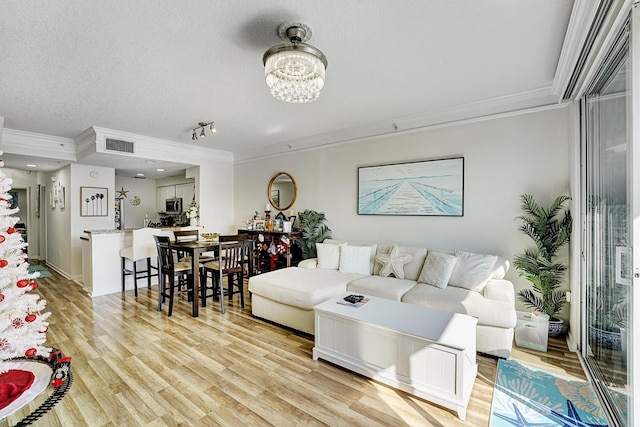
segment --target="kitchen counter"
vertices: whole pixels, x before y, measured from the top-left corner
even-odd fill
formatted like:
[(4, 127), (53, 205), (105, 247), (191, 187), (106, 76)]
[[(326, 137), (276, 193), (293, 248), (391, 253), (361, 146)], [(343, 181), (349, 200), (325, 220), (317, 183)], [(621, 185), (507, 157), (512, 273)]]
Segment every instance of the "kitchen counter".
[[(82, 244), (82, 252), (83, 286), (90, 296), (95, 297), (115, 293), (122, 292), (120, 249), (131, 246), (132, 242), (132, 229), (119, 230), (115, 229), (104, 229), (102, 230), (84, 230), (85, 235), (80, 237)], [(154, 227), (158, 235), (166, 235), (173, 238), (173, 231), (193, 229), (195, 227), (177, 227)], [(125, 277), (125, 290), (133, 289), (133, 279), (131, 275)], [(152, 279), (152, 284), (157, 284), (157, 276)], [(146, 281), (140, 281), (138, 286), (145, 286)], [(158, 261), (152, 257), (151, 262), (155, 265)]]
[[(100, 229), (98, 230), (84, 230), (84, 233), (96, 235), (99, 234), (115, 234), (131, 232), (134, 229), (125, 229), (121, 230), (117, 229)], [(190, 229), (190, 226), (183, 226), (185, 227), (177, 226), (165, 226), (161, 227), (150, 227), (162, 231), (173, 231), (177, 230)]]

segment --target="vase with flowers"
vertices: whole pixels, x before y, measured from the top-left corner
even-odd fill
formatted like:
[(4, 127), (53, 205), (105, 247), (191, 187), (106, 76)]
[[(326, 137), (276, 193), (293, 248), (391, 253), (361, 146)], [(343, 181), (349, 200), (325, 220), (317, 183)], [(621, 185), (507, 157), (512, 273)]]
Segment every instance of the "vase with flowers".
[(192, 226), (198, 225), (199, 215), (199, 205), (194, 201), (192, 201), (188, 207), (186, 211), (186, 215), (189, 219)]

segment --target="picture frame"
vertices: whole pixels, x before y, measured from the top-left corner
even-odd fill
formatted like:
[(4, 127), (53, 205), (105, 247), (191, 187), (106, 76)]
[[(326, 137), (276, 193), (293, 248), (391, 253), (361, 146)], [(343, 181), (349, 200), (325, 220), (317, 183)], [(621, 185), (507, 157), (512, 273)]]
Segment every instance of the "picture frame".
[(60, 186), (58, 190), (58, 204), (61, 210), (64, 210), (65, 208), (66, 191), (65, 186), (61, 185)]
[(464, 212), (464, 157), (447, 158), (358, 167), (358, 196), (357, 207), (359, 215), (433, 216), (462, 217)]
[(49, 190), (49, 204), (51, 209), (55, 209), (57, 202), (56, 188), (55, 184), (52, 184), (50, 189)]
[(109, 215), (109, 203), (110, 201), (108, 193), (108, 188), (102, 187), (94, 187), (82, 186), (80, 189), (80, 207), (81, 211), (80, 216), (85, 217), (105, 217)]
[(263, 231), (266, 229), (265, 226), (265, 220), (254, 220), (254, 224), (253, 229), (257, 231)]
[(37, 219), (38, 218), (40, 217), (40, 208), (41, 186), (42, 185), (38, 184), (35, 187), (35, 193), (34, 214)]

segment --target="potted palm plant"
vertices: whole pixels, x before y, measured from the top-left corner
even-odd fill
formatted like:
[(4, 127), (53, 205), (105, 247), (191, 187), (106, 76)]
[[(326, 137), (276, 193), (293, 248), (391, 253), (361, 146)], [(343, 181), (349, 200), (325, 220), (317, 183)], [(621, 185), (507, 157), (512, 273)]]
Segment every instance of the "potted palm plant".
[(527, 193), (521, 196), (522, 203), (521, 207), (525, 214), (517, 218), (523, 222), (519, 229), (533, 240), (537, 247), (525, 249), (524, 253), (516, 256), (514, 260), (514, 265), (526, 279), (532, 283), (532, 289), (523, 289), (518, 292), (517, 297), (525, 305), (549, 316), (549, 336), (559, 336), (562, 332), (562, 320), (556, 317), (566, 302), (566, 292), (560, 289), (564, 275), (567, 269), (566, 265), (554, 260), (560, 247), (569, 242), (572, 226), (572, 218), (569, 209), (562, 211), (564, 203), (571, 198), (566, 195), (559, 196), (547, 207), (538, 205), (533, 197)]
[(332, 236), (330, 228), (326, 225), (326, 218), (324, 213), (311, 210), (306, 210), (300, 214), (300, 225), (302, 237), (295, 240), (300, 247), (304, 259), (313, 258), (317, 256), (316, 243), (319, 243)]

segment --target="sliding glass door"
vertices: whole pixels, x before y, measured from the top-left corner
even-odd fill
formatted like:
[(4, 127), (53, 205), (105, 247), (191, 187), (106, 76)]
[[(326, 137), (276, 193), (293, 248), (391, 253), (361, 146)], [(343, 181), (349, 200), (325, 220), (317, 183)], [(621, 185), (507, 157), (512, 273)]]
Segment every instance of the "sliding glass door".
[(632, 142), (631, 97), (631, 64), (629, 50), (630, 42), (627, 31), (623, 31), (594, 83), (582, 102), (585, 136), (583, 145), (584, 161), (584, 266), (583, 276), (585, 288), (583, 315), (583, 339), (582, 354), (597, 390), (608, 409), (613, 424), (628, 425), (628, 413), (631, 403), (630, 321), (633, 274), (632, 243), (633, 239), (631, 215), (632, 211), (631, 146)]

